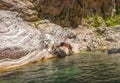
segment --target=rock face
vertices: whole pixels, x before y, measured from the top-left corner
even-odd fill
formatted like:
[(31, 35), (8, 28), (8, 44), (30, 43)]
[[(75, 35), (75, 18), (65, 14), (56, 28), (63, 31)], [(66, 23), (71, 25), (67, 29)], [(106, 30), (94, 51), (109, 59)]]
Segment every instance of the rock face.
[[(35, 49), (38, 49), (40, 46), (40, 40), (39, 42), (40, 38), (42, 41), (41, 35), (42, 37), (42, 33), (39, 33), (41, 32), (31, 27), (21, 19), (16, 17), (17, 13), (13, 12), (13, 13), (9, 11), (4, 11), (0, 10), (1, 14), (0, 12), (0, 50), (2, 51), (6, 50), (7, 51), (2, 53), (4, 57), (4, 54), (9, 55), (10, 51), (13, 52), (14, 50), (16, 51), (15, 54), (19, 54), (19, 51), (23, 51), (27, 53), (27, 51), (31, 51)], [(23, 54), (24, 56), (24, 53)]]
[(34, 5), (29, 1), (31, 0), (0, 0), (0, 9), (7, 10), (16, 11), (20, 13), (18, 14), (26, 20), (29, 21), (33, 21), (37, 19), (37, 13), (35, 9), (34, 10)]
[[(50, 53), (51, 49), (51, 47), (55, 44), (57, 44), (61, 42), (61, 41), (65, 41), (64, 38), (65, 38), (67, 34), (66, 35), (65, 30), (63, 35), (61, 34), (63, 29), (60, 26), (50, 23), (51, 29), (47, 31), (39, 30), (30, 26), (27, 22), (23, 21), (21, 18), (17, 17), (18, 15), (18, 13), (16, 12), (7, 11), (3, 10), (0, 10), (1, 14), (0, 12), (0, 68), (10, 68), (22, 65), (39, 60), (47, 59), (49, 58), (56, 57), (58, 56), (55, 56)], [(58, 55), (63, 55), (61, 54), (67, 55), (68, 49), (62, 47), (58, 49)], [(52, 36), (51, 33), (52, 33), (51, 30), (53, 30), (55, 32), (54, 30), (55, 28), (56, 27), (52, 27), (55, 26), (59, 27), (55, 29), (59, 29), (61, 33), (57, 32), (57, 35), (54, 34), (54, 32)], [(45, 30), (49, 29), (47, 26)], [(56, 37), (56, 40), (55, 38)]]
[[(39, 29), (34, 28), (30, 26), (27, 22), (23, 21), (21, 18), (17, 17), (18, 15), (18, 13), (9, 11), (0, 10), (1, 14), (0, 12), (0, 68), (9, 68), (18, 66), (23, 65), (27, 63), (39, 60), (55, 57), (64, 55), (65, 56), (69, 54), (67, 49), (64, 47), (58, 48), (55, 54), (57, 55), (51, 55), (53, 54), (49, 53), (52, 51), (51, 48), (54, 45), (60, 44), (61, 42), (65, 42), (69, 43), (72, 47), (73, 52), (77, 53), (82, 49), (86, 49), (86, 45), (90, 42), (93, 35), (94, 34), (90, 31), (89, 30), (86, 32), (87, 29), (82, 29), (87, 33), (81, 32), (77, 31), (79, 30), (74, 31), (70, 29), (64, 30), (61, 26), (51, 23), (48, 21), (44, 21), (39, 24)], [(85, 41), (87, 42), (82, 42)], [(84, 39), (85, 38), (87, 39)]]
[(69, 29), (67, 28), (65, 29), (60, 26), (49, 22), (50, 21), (44, 20), (46, 21), (42, 21), (37, 23), (38, 27), (37, 27), (41, 32), (41, 30), (48, 35), (45, 37), (47, 38), (46, 41), (48, 45), (48, 47), (54, 45), (52, 44), (56, 44), (56, 45), (60, 43), (61, 42), (66, 42), (70, 44), (71, 46), (72, 44), (73, 50), (76, 54), (77, 53), (81, 50), (89, 50), (104, 49), (115, 48), (119, 48), (120, 46), (120, 26), (115, 26), (110, 28), (106, 27), (99, 27), (95, 29), (96, 28), (89, 28), (82, 26), (80, 26), (75, 29)]
[[(56, 55), (51, 54), (52, 48), (52, 46), (57, 45), (58, 45), (62, 42), (65, 42), (71, 45), (73, 53), (79, 53), (81, 49), (82, 50), (89, 50), (104, 49), (119, 48), (120, 46), (120, 26), (117, 26), (109, 28), (104, 28), (106, 29), (99, 28), (98, 30), (94, 28), (87, 28), (83, 26), (79, 26), (78, 28), (74, 29), (67, 28), (63, 28), (60, 26), (50, 22), (51, 21), (45, 20), (39, 21), (36, 23), (31, 24), (32, 26), (27, 22), (18, 17), (18, 13), (16, 12), (7, 11), (3, 10), (0, 10), (1, 14), (0, 12), (0, 68), (10, 68), (22, 65), (40, 60), (46, 59), (54, 57), (62, 56), (63, 57), (69, 54), (69, 50), (68, 49), (64, 47), (59, 48), (54, 52), (56, 53), (52, 52)], [(31, 27), (37, 24), (38, 29)], [(102, 35), (98, 33), (102, 31)]]
[(75, 27), (80, 24), (82, 18), (88, 15), (92, 16), (96, 14), (97, 14), (103, 17), (108, 16), (110, 16), (111, 15), (113, 10), (114, 10), (114, 6), (115, 2), (116, 1), (117, 6), (119, 9), (119, 4), (120, 4), (119, 0), (38, 0), (36, 1), (33, 0), (33, 2), (39, 12), (39, 16), (45, 18), (46, 18), (54, 22), (63, 26), (71, 26)]
[(120, 1), (118, 0), (1, 0), (0, 3), (0, 9), (6, 9), (16, 11), (20, 13), (20, 17), (21, 15), (25, 20), (29, 21), (33, 21), (38, 19), (37, 15), (38, 16), (41, 18), (48, 19), (53, 22), (63, 26), (70, 26), (74, 27), (78, 26), (81, 22), (82, 18), (88, 15), (92, 16), (98, 14), (98, 15), (103, 17), (108, 16), (112, 16), (110, 15), (114, 13), (114, 6), (116, 3), (116, 7), (119, 11), (120, 5)]
[(20, 65), (25, 64), (29, 62), (33, 61), (37, 59), (41, 59), (46, 57), (47, 55), (47, 59), (48, 58), (50, 54), (48, 54), (48, 52), (42, 49), (44, 49), (44, 42), (43, 44), (44, 39), (42, 38), (44, 38), (44, 34), (38, 30), (28, 25), (28, 23), (27, 23), (20, 18), (18, 17), (17, 16), (18, 13), (14, 12), (0, 10), (0, 60), (1, 58), (0, 63), (0, 68), (17, 66)]

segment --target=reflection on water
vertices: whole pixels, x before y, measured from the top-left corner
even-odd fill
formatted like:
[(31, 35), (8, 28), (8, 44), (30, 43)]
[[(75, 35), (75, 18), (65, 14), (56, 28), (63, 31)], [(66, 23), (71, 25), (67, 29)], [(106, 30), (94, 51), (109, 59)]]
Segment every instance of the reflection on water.
[(27, 67), (20, 68), (16, 70), (2, 73), (0, 73), (0, 83), (120, 83), (120, 54), (109, 55), (94, 53), (83, 53), (73, 56), (68, 56), (64, 58), (59, 58), (50, 60), (45, 62), (41, 64), (42, 63), (33, 64)]

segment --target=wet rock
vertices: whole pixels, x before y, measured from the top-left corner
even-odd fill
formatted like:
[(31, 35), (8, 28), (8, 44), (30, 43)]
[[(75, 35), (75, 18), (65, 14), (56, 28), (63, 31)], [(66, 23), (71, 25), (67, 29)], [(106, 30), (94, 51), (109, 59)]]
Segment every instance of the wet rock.
[(57, 57), (61, 58), (67, 56), (66, 52), (63, 50), (59, 48), (55, 49), (57, 50), (52, 50), (50, 53)]
[(119, 53), (120, 53), (120, 48), (111, 48), (113, 49), (108, 49), (107, 52), (108, 54)]

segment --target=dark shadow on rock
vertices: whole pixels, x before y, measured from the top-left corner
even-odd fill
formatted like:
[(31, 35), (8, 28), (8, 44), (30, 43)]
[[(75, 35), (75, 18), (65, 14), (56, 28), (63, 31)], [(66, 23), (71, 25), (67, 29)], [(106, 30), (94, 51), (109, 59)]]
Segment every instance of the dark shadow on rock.
[(108, 49), (107, 52), (108, 54), (119, 53), (120, 53), (120, 48), (111, 48), (113, 49)]
[(16, 50), (6, 49), (2, 51), (0, 51), (0, 60), (3, 59), (7, 58), (12, 59), (17, 59), (22, 57), (28, 54), (28, 51)]
[(59, 48), (56, 49), (51, 51), (50, 53), (57, 57), (62, 58), (66, 56), (67, 56), (67, 55), (64, 50), (63, 50)]

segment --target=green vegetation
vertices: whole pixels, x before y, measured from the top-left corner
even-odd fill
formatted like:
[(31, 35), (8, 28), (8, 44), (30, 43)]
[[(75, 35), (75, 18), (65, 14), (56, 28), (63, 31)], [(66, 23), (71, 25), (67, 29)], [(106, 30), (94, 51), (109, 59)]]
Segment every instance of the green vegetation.
[(95, 28), (100, 26), (99, 19), (98, 21), (98, 16), (96, 15), (93, 17), (94, 25)]
[(105, 22), (107, 26), (111, 26), (120, 25), (120, 14), (117, 14), (119, 15), (115, 15), (114, 17), (108, 17), (104, 19), (104, 23)]
[(90, 17), (88, 14), (85, 18), (86, 22), (87, 21), (91, 18)]
[(115, 9), (117, 10), (116, 13), (118, 15), (120, 15), (120, 9), (119, 8)]
[[(100, 16), (96, 15), (92, 17), (91, 16), (87, 16), (85, 17), (85, 21), (87, 25), (87, 26), (91, 27), (92, 25), (94, 28), (101, 27), (99, 26), (104, 25), (108, 27), (118, 25), (120, 25), (120, 13), (118, 13), (113, 17), (110, 16), (105, 18), (98, 17)], [(91, 21), (91, 19), (92, 19), (92, 20)]]

